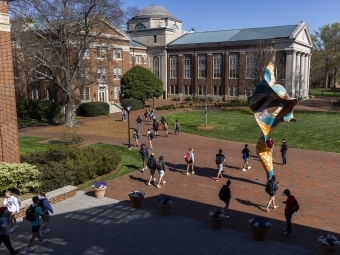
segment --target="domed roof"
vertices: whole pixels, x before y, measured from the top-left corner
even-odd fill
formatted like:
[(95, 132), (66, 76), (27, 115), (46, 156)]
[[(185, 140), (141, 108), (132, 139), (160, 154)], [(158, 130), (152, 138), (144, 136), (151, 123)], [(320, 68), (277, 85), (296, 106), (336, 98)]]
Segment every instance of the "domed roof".
[(168, 10), (161, 6), (157, 5), (152, 5), (148, 6), (139, 11), (136, 16), (133, 17), (133, 19), (146, 18), (154, 18), (152, 17), (159, 18), (175, 18)]

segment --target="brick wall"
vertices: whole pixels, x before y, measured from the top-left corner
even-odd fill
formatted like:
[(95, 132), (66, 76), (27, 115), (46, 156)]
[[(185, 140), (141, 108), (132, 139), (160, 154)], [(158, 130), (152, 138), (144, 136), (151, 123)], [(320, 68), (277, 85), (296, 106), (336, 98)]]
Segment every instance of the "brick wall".
[(12, 59), (11, 36), (9, 29), (10, 27), (6, 20), (8, 13), (8, 3), (0, 0), (0, 15), (2, 15), (2, 24), (0, 24), (0, 161), (11, 163), (19, 163), (20, 161), (18, 138), (18, 132), (16, 110), (13, 67)]

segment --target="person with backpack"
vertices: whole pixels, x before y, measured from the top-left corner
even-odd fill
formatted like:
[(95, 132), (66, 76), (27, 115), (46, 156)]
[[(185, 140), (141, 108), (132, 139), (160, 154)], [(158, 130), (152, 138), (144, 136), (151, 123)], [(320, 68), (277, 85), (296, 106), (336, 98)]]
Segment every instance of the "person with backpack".
[(287, 153), (288, 148), (288, 144), (285, 139), (282, 139), (282, 144), (281, 149), (280, 151), (282, 155), (282, 159), (283, 161), (282, 165), (287, 165), (286, 153)]
[(186, 155), (185, 158), (185, 160), (187, 163), (186, 175), (189, 175), (189, 170), (191, 165), (191, 170), (193, 175), (195, 173), (194, 170), (194, 157), (193, 148), (189, 148), (189, 150)]
[(125, 109), (123, 109), (122, 112), (122, 122), (125, 121), (126, 121), (126, 117), (127, 113)]
[[(230, 189), (231, 182), (229, 178), (228, 181), (227, 181), (225, 186), (224, 184), (220, 190), (219, 195), (220, 200), (224, 201), (225, 203), (225, 208), (224, 206), (223, 210), (226, 214), (230, 203), (231, 194)], [(228, 218), (230, 217), (226, 215), (225, 217)]]
[(149, 187), (151, 184), (152, 179), (154, 183), (156, 183), (156, 179), (155, 175), (156, 169), (156, 160), (154, 156), (154, 152), (153, 154), (152, 152), (147, 162), (147, 166), (150, 170), (150, 175), (151, 175), (147, 184)]
[(142, 121), (142, 119), (139, 115), (136, 120), (137, 124), (137, 126), (138, 132), (140, 129), (140, 128)]
[(142, 146), (139, 152), (139, 158), (142, 159), (143, 163), (143, 169), (142, 167), (141, 172), (145, 172), (143, 171), (147, 170), (147, 165), (146, 167), (147, 161), (149, 157), (148, 151), (145, 145), (146, 144), (142, 144)]
[(49, 239), (42, 239), (40, 232), (40, 223), (39, 219), (40, 215), (43, 218), (48, 217), (48, 215), (44, 214), (41, 207), (38, 205), (39, 201), (39, 197), (37, 196), (32, 197), (33, 204), (29, 205), (31, 206), (26, 210), (26, 220), (30, 221), (31, 229), (32, 227), (32, 233), (29, 239), (26, 249), (27, 252), (31, 252), (35, 250), (31, 246), (35, 238), (39, 238), (38, 239), (41, 243), (42, 244), (46, 243)]
[(7, 206), (7, 210), (9, 211), (9, 215), (8, 217), (11, 227), (11, 228), (8, 233), (12, 233), (18, 227), (15, 215), (19, 213), (20, 209), (19, 201), (17, 197), (13, 195), (11, 191), (7, 191), (5, 194), (5, 198), (2, 205)]
[(251, 151), (248, 147), (248, 144), (245, 144), (245, 148), (242, 151), (242, 158), (244, 161), (242, 171), (247, 171), (245, 170), (251, 169), (251, 166), (248, 165), (249, 159), (249, 158)]
[(156, 163), (156, 169), (158, 170), (159, 174), (159, 179), (158, 183), (157, 188), (161, 188), (160, 184), (164, 184), (167, 182), (165, 181), (164, 180), (164, 173), (165, 175), (166, 166), (164, 161), (164, 157), (162, 156), (160, 156), (158, 161)]
[(135, 129), (134, 132), (133, 137), (135, 141), (135, 147), (140, 147), (138, 140), (140, 137), (141, 136), (139, 130)]
[(222, 153), (222, 149), (219, 149), (219, 153), (215, 155), (217, 156), (216, 157), (215, 162), (217, 166), (218, 172), (216, 179), (216, 181), (219, 181), (219, 177), (222, 178), (223, 178), (222, 173), (223, 169), (223, 165), (226, 164), (225, 156)]
[(287, 196), (287, 200), (282, 203), (286, 204), (285, 211), (285, 216), (287, 224), (287, 228), (283, 228), (284, 234), (290, 236), (292, 236), (292, 228), (291, 223), (292, 215), (299, 210), (299, 205), (297, 201), (293, 195), (291, 195), (291, 193), (289, 189), (285, 189), (283, 192), (283, 194)]
[(273, 202), (273, 209), (275, 209), (279, 207), (275, 205), (275, 196), (276, 192), (279, 188), (278, 186), (278, 182), (276, 182), (276, 177), (274, 174), (267, 182), (266, 186), (265, 191), (269, 194), (270, 198), (267, 204), (267, 206), (265, 210), (266, 212), (270, 212), (269, 207)]
[(154, 118), (153, 124), (153, 128), (155, 137), (157, 137), (158, 136), (159, 124)]
[(145, 110), (144, 115), (145, 120), (147, 123), (148, 119), (148, 115), (149, 115), (147, 110)]
[(148, 129), (147, 136), (147, 137), (149, 141), (149, 149), (153, 150), (151, 149), (153, 149), (152, 142), (152, 141), (155, 136), (150, 130), (151, 129)]
[(20, 251), (20, 249), (18, 249), (14, 250), (11, 244), (11, 243), (7, 226), (7, 219), (5, 216), (6, 212), (8, 211), (7, 208), (8, 207), (0, 207), (0, 246), (3, 242), (4, 243), (11, 255), (18, 254)]
[(178, 120), (176, 120), (175, 125), (175, 134), (179, 133), (177, 134), (180, 135), (180, 122), (179, 124)]
[(50, 220), (50, 217), (49, 212), (53, 214), (53, 209), (50, 204), (49, 201), (46, 196), (46, 192), (41, 192), (38, 198), (39, 198), (39, 203), (37, 204), (41, 207), (44, 214), (45, 215), (49, 216), (47, 217), (42, 217), (43, 223), (41, 229), (42, 232), (46, 234), (46, 233), (50, 232), (50, 229), (47, 228), (47, 226)]

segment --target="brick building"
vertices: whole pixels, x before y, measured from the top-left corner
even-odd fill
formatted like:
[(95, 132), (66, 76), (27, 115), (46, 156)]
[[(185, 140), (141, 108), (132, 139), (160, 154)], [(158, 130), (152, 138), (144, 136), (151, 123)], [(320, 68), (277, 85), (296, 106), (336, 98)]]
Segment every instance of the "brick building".
[(14, 85), (13, 64), (12, 59), (11, 38), (10, 25), (8, 11), (8, 1), (0, 1), (0, 162), (19, 163), (20, 159), (18, 139), (18, 132), (16, 111), (15, 92)]
[(195, 33), (195, 31), (186, 32), (182, 30), (182, 22), (176, 18), (165, 8), (155, 5), (151, 5), (144, 8), (127, 23), (127, 32), (132, 39), (142, 43), (147, 46), (147, 52), (149, 59), (148, 65), (158, 77), (162, 79), (164, 86), (165, 96), (173, 96), (181, 94), (188, 95), (203, 95), (205, 89), (209, 95), (222, 96), (243, 96), (252, 92), (247, 85), (247, 80), (253, 79), (248, 53), (252, 47), (263, 41), (269, 43), (272, 49), (283, 57), (284, 66), (280, 68), (282, 73), (280, 79), (281, 85), (285, 86), (289, 94), (294, 97), (308, 98), (309, 89), (309, 76), (312, 41), (307, 27), (304, 22), (294, 25), (245, 29), (237, 29)]

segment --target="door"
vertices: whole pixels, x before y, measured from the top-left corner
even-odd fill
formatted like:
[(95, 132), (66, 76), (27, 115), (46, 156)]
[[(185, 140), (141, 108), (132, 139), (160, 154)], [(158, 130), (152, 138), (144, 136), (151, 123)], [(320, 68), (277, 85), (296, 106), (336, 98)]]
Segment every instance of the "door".
[(100, 87), (99, 90), (99, 102), (106, 102), (106, 87)]

